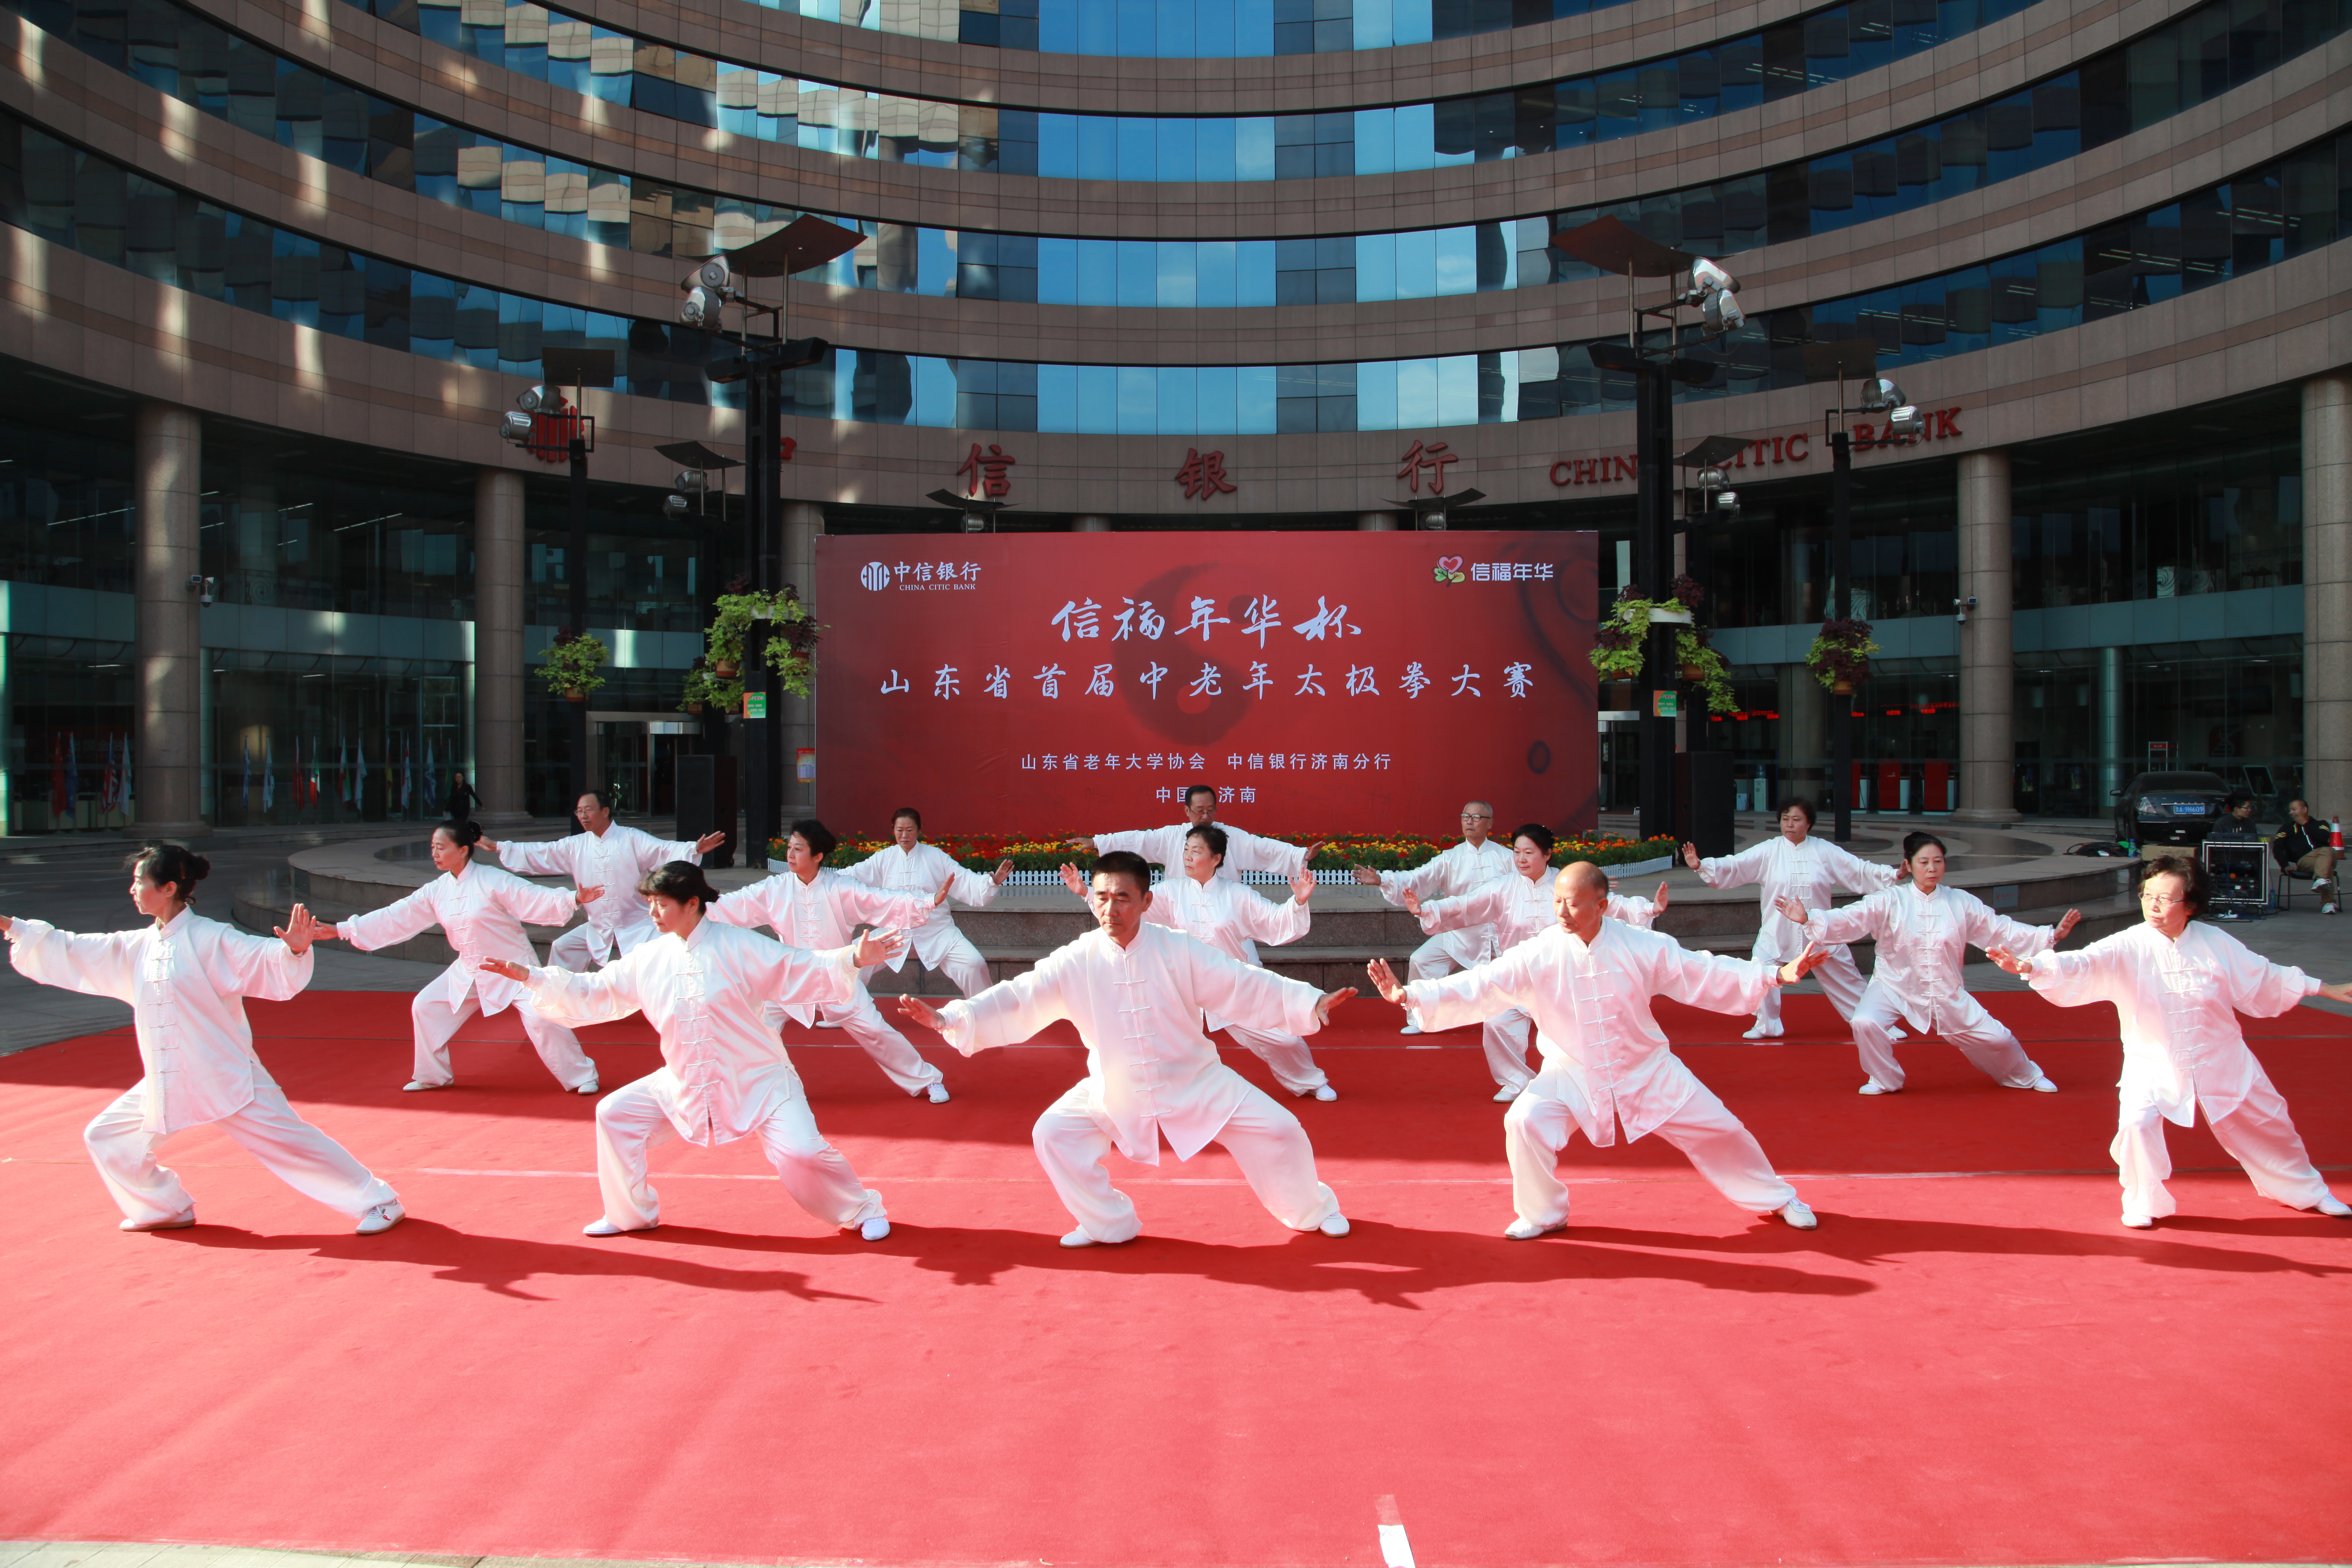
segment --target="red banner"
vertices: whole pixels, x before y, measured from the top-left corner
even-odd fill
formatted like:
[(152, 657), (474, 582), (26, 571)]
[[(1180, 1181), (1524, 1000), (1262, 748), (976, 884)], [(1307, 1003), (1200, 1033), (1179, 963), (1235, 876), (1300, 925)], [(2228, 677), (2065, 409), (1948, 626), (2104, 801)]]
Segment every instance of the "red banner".
[(1218, 789), (1221, 818), (1268, 834), (1449, 830), (1465, 799), (1491, 799), (1503, 826), (1523, 819), (1588, 829), (1597, 816), (1594, 536), (1588, 532), (1394, 532), (821, 536), (817, 542), (815, 608), (826, 629), (817, 659), (818, 813), (836, 830), (883, 830), (896, 805), (917, 805), (938, 831), (1065, 834), (1159, 826), (1180, 818), (1181, 789), (1198, 782)]

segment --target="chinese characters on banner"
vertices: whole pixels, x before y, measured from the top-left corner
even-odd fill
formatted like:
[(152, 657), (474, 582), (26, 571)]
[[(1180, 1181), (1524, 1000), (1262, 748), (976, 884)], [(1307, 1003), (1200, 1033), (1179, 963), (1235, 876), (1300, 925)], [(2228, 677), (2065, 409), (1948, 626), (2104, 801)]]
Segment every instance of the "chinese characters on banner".
[(1195, 448), (1188, 448), (1186, 458), (1174, 476), (1174, 482), (1181, 486), (1187, 500), (1210, 500), (1219, 493), (1233, 493), (1238, 488), (1229, 480), (1223, 467), (1223, 450), (1202, 454)]
[(902, 559), (891, 537), (821, 536), (817, 589), (828, 627), (817, 690), (817, 728), (828, 759), (816, 805), (835, 828), (881, 829), (893, 805), (914, 801), (945, 830), (1057, 834), (1175, 821), (1187, 784), (1214, 786), (1239, 825), (1271, 833), (1448, 828), (1465, 798), (1492, 799), (1501, 817), (1589, 827), (1596, 812), (1594, 537), (1587, 532), (1479, 532), (1473, 562), (1453, 534), (1443, 555), (1426, 534), (1207, 533), (994, 535), (960, 541), (955, 561)]
[(1019, 460), (1003, 451), (998, 444), (988, 444), (984, 454), (981, 444), (973, 443), (965, 462), (957, 469), (958, 477), (965, 480), (965, 495), (972, 499), (997, 499), (1008, 495), (1012, 486), (1008, 469)]

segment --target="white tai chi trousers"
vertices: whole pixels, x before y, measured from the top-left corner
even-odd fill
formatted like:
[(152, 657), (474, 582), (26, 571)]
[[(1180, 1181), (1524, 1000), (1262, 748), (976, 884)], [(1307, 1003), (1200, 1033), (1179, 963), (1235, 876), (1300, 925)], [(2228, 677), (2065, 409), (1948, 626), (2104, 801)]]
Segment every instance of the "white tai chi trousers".
[(1492, 1078), (1498, 1086), (1521, 1091), (1538, 1076), (1528, 1064), (1528, 1052), (1532, 1035), (1532, 1020), (1527, 1013), (1514, 1008), (1489, 1018), (1482, 1025), (1482, 1044)]
[(1295, 1035), (1263, 1031), (1227, 1023), (1226, 1030), (1233, 1039), (1266, 1063), (1279, 1085), (1294, 1095), (1307, 1095), (1328, 1083), (1327, 1074), (1317, 1065), (1306, 1039)]
[[(478, 996), (469, 992), (460, 1008), (453, 1009), (442, 999), (437, 983), (415, 997), (411, 1007), (415, 1044), (413, 1080), (443, 1087), (455, 1081), (448, 1045), (459, 1028), (480, 1011)], [(540, 1016), (526, 999), (511, 1005), (531, 1045), (554, 1079), (567, 1090), (578, 1090), (597, 1080), (597, 1067), (584, 1054), (573, 1031)]]
[[(929, 970), (946, 976), (965, 998), (972, 997), (992, 983), (988, 964), (978, 950), (959, 929), (952, 924), (922, 927), (909, 938), (912, 958)], [(880, 965), (874, 965), (860, 971), (860, 982), (869, 982)]]
[[(595, 1111), (598, 1177), (606, 1221), (625, 1230), (654, 1226), (659, 1220), (659, 1194), (647, 1180), (650, 1152), (679, 1136), (668, 1115), (673, 1089), (665, 1069), (621, 1088), (600, 1101)], [(786, 1192), (808, 1215), (845, 1228), (887, 1214), (880, 1194), (865, 1186), (846, 1160), (824, 1140), (796, 1083), (791, 1096), (753, 1130)]]
[[(1440, 979), (1465, 966), (1459, 946), (1465, 932), (1444, 931), (1428, 938), (1412, 952), (1408, 962), (1408, 982)], [(1420, 1022), (1419, 1016), (1408, 1008), (1408, 1018), (1416, 1024)]]
[[(1297, 1231), (1313, 1230), (1339, 1210), (1334, 1194), (1318, 1178), (1310, 1140), (1295, 1116), (1254, 1086), (1247, 1086), (1247, 1098), (1213, 1138), (1232, 1154), (1258, 1199), (1279, 1222)], [(1132, 1200), (1112, 1185), (1103, 1164), (1115, 1141), (1087, 1110), (1087, 1084), (1082, 1080), (1046, 1110), (1033, 1128), (1033, 1142), (1038, 1159), (1081, 1231), (1099, 1244), (1132, 1240), (1141, 1231)]]
[[(2005, 1087), (2030, 1089), (2043, 1074), (2025, 1054), (2016, 1036), (1972, 998), (1963, 995), (1954, 1005), (1938, 1007), (1934, 1022), (1942, 1039), (1959, 1049), (1975, 1067)], [(1872, 1080), (1889, 1089), (1901, 1089), (1906, 1076), (1891, 1047), (1902, 1019), (1899, 1003), (1890, 988), (1874, 980), (1864, 990), (1859, 1005), (1851, 1013), (1851, 1024), (1862, 1068)]]
[[(1570, 1191), (1556, 1175), (1558, 1155), (1579, 1127), (1575, 1112), (1585, 1106), (1580, 1090), (1565, 1072), (1549, 1068), (1512, 1104), (1504, 1118), (1507, 1156), (1513, 1181), (1514, 1205), (1519, 1218), (1548, 1227), (1564, 1223), (1570, 1212)], [(1793, 1187), (1777, 1175), (1756, 1140), (1711, 1090), (1700, 1084), (1681, 1108), (1654, 1131), (1685, 1154), (1698, 1173), (1736, 1206), (1759, 1215), (1777, 1210), (1798, 1196)]]
[[(940, 1069), (925, 1059), (905, 1037), (888, 1026), (861, 983), (852, 1005), (824, 1006), (817, 1016), (843, 1028), (898, 1089), (911, 1095), (924, 1093), (929, 1085), (944, 1080)], [(769, 1004), (764, 1012), (766, 1023), (781, 1031), (785, 1014), (780, 1005)]]
[[(277, 1084), (257, 1073), (252, 1101), (216, 1123), (264, 1167), (299, 1193), (357, 1219), (375, 1205), (397, 1202), (397, 1194), (331, 1137), (296, 1113)], [(155, 1149), (164, 1140), (143, 1131), (144, 1084), (127, 1091), (87, 1125), (83, 1139), (104, 1184), (127, 1220), (148, 1225), (194, 1214), (194, 1201), (174, 1172), (157, 1163)]]
[[(1848, 946), (1842, 944), (1826, 949), (1826, 959), (1811, 975), (1818, 980), (1841, 1019), (1852, 1020), (1864, 994), (1865, 984)], [(1760, 1025), (1779, 1025), (1781, 1020), (1781, 986), (1769, 987), (1754, 1016)], [(1778, 950), (1760, 933), (1751, 951), (1751, 957), (1778, 965), (1787, 961), (1778, 956)], [(1776, 911), (1767, 918), (1780, 919)]]
[[(2237, 1108), (2226, 1115), (2208, 1118), (2208, 1124), (2220, 1145), (2245, 1169), (2258, 1191), (2285, 1206), (2311, 1209), (2329, 1192), (2290, 1121), (2286, 1102), (2258, 1068), (2249, 1093)], [(2126, 1217), (2162, 1218), (2177, 1213), (2177, 1205), (2164, 1184), (2172, 1173), (2161, 1110), (2143, 1094), (2127, 1086), (2122, 1092), (2117, 1132), (2109, 1151), (2118, 1166)]]
[[(556, 937), (550, 947), (550, 961), (552, 965), (573, 973), (589, 973), (595, 966), (594, 954), (588, 937), (588, 927), (583, 924), (568, 928)], [(619, 956), (619, 945), (616, 938), (614, 942), (614, 957)]]

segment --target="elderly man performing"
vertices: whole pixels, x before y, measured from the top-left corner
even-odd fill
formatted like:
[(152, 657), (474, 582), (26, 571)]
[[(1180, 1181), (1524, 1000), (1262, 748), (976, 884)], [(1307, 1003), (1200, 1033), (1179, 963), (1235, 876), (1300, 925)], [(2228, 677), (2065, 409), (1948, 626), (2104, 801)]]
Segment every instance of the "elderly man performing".
[(1686, 951), (1670, 937), (1606, 919), (1607, 878), (1591, 862), (1573, 862), (1553, 882), (1556, 924), (1491, 961), (1448, 978), (1399, 985), (1384, 960), (1368, 965), (1372, 983), (1390, 1001), (1411, 1001), (1438, 1027), (1452, 1026), (1510, 1007), (1533, 1015), (1546, 1065), (1505, 1115), (1506, 1145), (1517, 1217), (1504, 1235), (1526, 1240), (1566, 1226), (1570, 1194), (1555, 1172), (1559, 1153), (1578, 1128), (1596, 1148), (1612, 1144), (1621, 1123), (1628, 1142), (1655, 1131), (1677, 1147), (1728, 1201), (1754, 1214), (1777, 1214), (1795, 1229), (1815, 1228), (1815, 1215), (1774, 1171), (1752, 1135), (1672, 1051), (1650, 1008), (1655, 995), (1719, 1013), (1750, 1009), (1772, 985), (1793, 983), (1821, 962), (1812, 947), (1780, 966)]
[[(1760, 882), (1761, 921), (1751, 956), (1779, 963), (1793, 957), (1802, 945), (1800, 934), (1779, 917), (1779, 900), (1790, 897), (1810, 910), (1828, 908), (1838, 886), (1861, 894), (1893, 887), (1898, 876), (1895, 868), (1864, 862), (1838, 846), (1811, 836), (1816, 811), (1811, 801), (1791, 797), (1780, 807), (1779, 834), (1730, 857), (1702, 858), (1691, 843), (1682, 845), (1683, 860), (1710, 888), (1727, 888)], [(1851, 1020), (1863, 993), (1863, 979), (1849, 950), (1843, 945), (1828, 949), (1819, 970), (1822, 986), (1841, 1018)], [(1747, 1039), (1778, 1038), (1783, 1034), (1779, 991), (1766, 991)]]
[[(1184, 791), (1185, 821), (1160, 828), (1074, 837), (1066, 841), (1074, 847), (1101, 853), (1119, 851), (1131, 853), (1169, 868), (1172, 874), (1181, 862), (1184, 836), (1193, 826), (1213, 822), (1217, 793), (1212, 785), (1193, 784)], [(1304, 867), (1321, 846), (1320, 841), (1304, 847), (1255, 835), (1228, 825), (1221, 825), (1228, 838), (1228, 853), (1219, 875), (1236, 881), (1243, 872), (1266, 872), (1291, 879)]]
[[(1509, 849), (1491, 837), (1495, 810), (1489, 802), (1471, 801), (1464, 805), (1459, 820), (1465, 841), (1448, 848), (1418, 868), (1403, 871), (1378, 871), (1360, 864), (1352, 868), (1357, 883), (1379, 888), (1387, 902), (1402, 909), (1408, 892), (1425, 902), (1466, 895), (1512, 872), (1513, 858)], [(1446, 930), (1428, 938), (1410, 957), (1407, 973), (1412, 979), (1435, 978), (1484, 961), (1494, 954), (1495, 930), (1490, 923)], [(1412, 1036), (1424, 1032), (1420, 1022), (1409, 1014), (1400, 1033)]]
[(958, 928), (949, 909), (932, 897), (944, 885), (952, 898), (975, 908), (987, 906), (1012, 874), (1014, 862), (1003, 858), (992, 875), (968, 870), (935, 847), (921, 842), (921, 814), (912, 806), (900, 806), (894, 815), (891, 826), (893, 843), (845, 869), (845, 874), (876, 889), (928, 902), (926, 919), (913, 930), (908, 948), (891, 960), (887, 967), (898, 973), (911, 954), (929, 969), (945, 975), (966, 998), (991, 984), (990, 969), (980, 952)]
[(255, 1053), (245, 1000), (286, 1000), (304, 990), (313, 974), (312, 943), (322, 929), (299, 902), (273, 942), (193, 914), (189, 901), (210, 869), (208, 859), (177, 846), (150, 844), (134, 858), (129, 897), (150, 925), (93, 935), (64, 932), (37, 919), (0, 917), (15, 969), (32, 981), (131, 1005), (142, 1078), (87, 1125), (83, 1139), (102, 1182), (124, 1216), (118, 1228), (130, 1232), (185, 1228), (196, 1224), (194, 1200), (175, 1173), (156, 1161), (156, 1148), (175, 1132), (214, 1123), (294, 1190), (354, 1218), (359, 1235), (381, 1234), (404, 1216), (396, 1194), (333, 1139), (297, 1113)]
[(488, 958), (481, 968), (524, 987), (542, 1012), (578, 1026), (612, 1022), (641, 1010), (658, 1033), (664, 1067), (607, 1096), (596, 1109), (597, 1169), (604, 1212), (583, 1232), (599, 1237), (653, 1228), (659, 1223), (659, 1195), (647, 1180), (650, 1152), (674, 1136), (708, 1148), (756, 1135), (788, 1194), (813, 1216), (876, 1242), (890, 1234), (883, 1202), (819, 1132), (797, 1075), (764, 1009), (777, 1000), (845, 1000), (856, 991), (857, 964), (887, 957), (904, 939), (891, 931), (869, 933), (857, 945), (807, 953), (705, 918), (718, 895), (697, 864), (680, 860), (652, 870), (637, 885), (657, 935), (593, 974)]
[(1941, 888), (1947, 863), (1945, 846), (1933, 835), (1914, 832), (1904, 840), (1905, 864), (1911, 880), (1837, 910), (1810, 910), (1795, 898), (1782, 897), (1779, 910), (1816, 947), (1828, 951), (1866, 936), (1875, 939), (1875, 967), (1850, 1022), (1866, 1079), (1858, 1091), (1864, 1096), (1894, 1095), (1904, 1088), (1905, 1074), (1892, 1049), (1896, 1018), (1921, 1035), (1939, 1033), (1981, 1071), (2004, 1087), (2055, 1093), (2056, 1087), (2027, 1056), (2016, 1037), (1962, 987), (1967, 947), (2002, 948), (2028, 957), (2056, 945), (2080, 922), (2080, 910), (2070, 909), (2055, 928), (2030, 926), (2001, 917), (1969, 891)]
[(2120, 1172), (2123, 1226), (2144, 1229), (2178, 1211), (2165, 1183), (2171, 1173), (2163, 1125), (2167, 1119), (2189, 1127), (2201, 1105), (2217, 1142), (2245, 1169), (2259, 1192), (2283, 1205), (2336, 1217), (2352, 1216), (2352, 1208), (2332, 1194), (2311, 1162), (2289, 1116), (2287, 1105), (2246, 1045), (2235, 1014), (2265, 1018), (2284, 1015), (2310, 994), (2352, 1003), (2352, 983), (2325, 984), (2297, 969), (2270, 963), (2224, 931), (2190, 922), (2210, 896), (2209, 873), (2199, 860), (2166, 855), (2147, 862), (2139, 890), (2143, 922), (2067, 954), (2045, 951), (2029, 958), (1999, 947), (1987, 956), (2061, 1007), (2111, 1001), (2119, 1014), (2124, 1059), (2119, 1086), (2118, 1131), (2109, 1151)]
[[(905, 898), (884, 893), (823, 864), (838, 841), (821, 822), (806, 819), (793, 823), (787, 844), (786, 871), (722, 896), (708, 909), (708, 918), (733, 927), (771, 926), (787, 945), (815, 952), (849, 946), (853, 929), (860, 923), (903, 931), (919, 925), (947, 891), (945, 885), (930, 899)], [(939, 1068), (923, 1058), (911, 1043), (885, 1021), (861, 982), (834, 1007), (841, 1026), (900, 1089), (941, 1104), (950, 1099)], [(771, 999), (766, 1003), (771, 1026), (779, 1028), (787, 1016), (807, 1024), (815, 1021), (812, 1001)]]
[[(1441, 900), (1425, 906), (1410, 888), (1400, 896), (1403, 907), (1416, 917), (1427, 934), (1481, 926), (1493, 931), (1493, 951), (1502, 953), (1549, 928), (1556, 921), (1549, 868), (1556, 837), (1540, 823), (1527, 823), (1514, 830), (1512, 872), (1467, 894)], [(1534, 1075), (1528, 1064), (1529, 1021), (1524, 1011), (1506, 1010), (1483, 1018), (1482, 1041), (1491, 1075), (1499, 1087), (1492, 1097), (1497, 1103), (1514, 1100)]]
[[(1297, 940), (1311, 929), (1308, 903), (1315, 885), (1313, 875), (1303, 868), (1292, 878), (1293, 899), (1276, 904), (1217, 874), (1226, 848), (1226, 832), (1210, 823), (1191, 827), (1184, 840), (1182, 874), (1152, 889), (1145, 920), (1202, 940), (1227, 956), (1254, 966), (1261, 964), (1255, 942), (1278, 945)], [(1223, 1028), (1267, 1064), (1279, 1084), (1295, 1096), (1329, 1102), (1338, 1098), (1304, 1039), (1297, 1035), (1253, 1029), (1213, 1016), (1206, 1021), (1209, 1030)], [(1060, 868), (1066, 885), (1081, 899), (1091, 897), (1088, 883), (1074, 865)]]
[(589, 907), (603, 896), (602, 886), (583, 887), (574, 894), (526, 882), (496, 866), (473, 864), (470, 852), (481, 837), (478, 825), (467, 821), (436, 825), (429, 840), (433, 864), (444, 875), (389, 906), (355, 915), (320, 932), (318, 941), (339, 938), (365, 952), (409, 940), (438, 923), (457, 957), (411, 1002), (414, 1049), (409, 1092), (446, 1089), (455, 1083), (449, 1044), (461, 1026), (478, 1012), (492, 1017), (514, 1004), (524, 1032), (544, 1065), (566, 1090), (591, 1095), (600, 1092), (597, 1070), (572, 1031), (540, 1016), (517, 986), (480, 972), (480, 960), (492, 956), (526, 963), (536, 957), (523, 924), (562, 926), (576, 908)]
[[(694, 842), (665, 841), (614, 821), (610, 794), (593, 789), (578, 797), (574, 816), (585, 831), (552, 841), (529, 843), (479, 839), (478, 847), (498, 857), (504, 868), (526, 876), (564, 876), (580, 888), (634, 889), (644, 875), (671, 860), (699, 861), (700, 856), (725, 844), (727, 834), (715, 830)], [(562, 932), (551, 945), (550, 959), (554, 965), (579, 973), (628, 952), (657, 934), (641, 899), (616, 895), (586, 907), (584, 923)]]
[(963, 1054), (1021, 1042), (1060, 1018), (1073, 1021), (1088, 1050), (1088, 1075), (1047, 1109), (1032, 1131), (1038, 1159), (1078, 1226), (1060, 1239), (1068, 1247), (1131, 1241), (1140, 1231), (1133, 1202), (1111, 1185), (1103, 1163), (1112, 1147), (1139, 1163), (1158, 1165), (1162, 1134), (1181, 1161), (1217, 1141), (1232, 1154), (1259, 1200), (1278, 1221), (1294, 1229), (1342, 1237), (1349, 1229), (1329, 1188), (1318, 1176), (1311, 1145), (1297, 1118), (1222, 1062), (1201, 1026), (1204, 1011), (1257, 1029), (1303, 1036), (1315, 1032), (1353, 989), (1326, 993), (1228, 958), (1195, 938), (1145, 922), (1150, 894), (1149, 864), (1134, 854), (1115, 851), (1099, 858), (1093, 871), (1091, 897), (1099, 929), (1054, 952), (1029, 973), (937, 1010), (911, 996), (899, 999), (902, 1011), (930, 1025)]

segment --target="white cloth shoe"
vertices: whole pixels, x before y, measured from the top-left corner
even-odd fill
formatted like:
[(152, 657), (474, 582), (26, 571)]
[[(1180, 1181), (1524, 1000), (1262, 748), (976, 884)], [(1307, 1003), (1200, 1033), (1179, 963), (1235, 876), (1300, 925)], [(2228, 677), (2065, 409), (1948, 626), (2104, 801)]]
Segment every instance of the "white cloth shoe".
[(1876, 1096), (1898, 1093), (1899, 1089), (1885, 1086), (1874, 1079), (1867, 1079), (1857, 1092), (1865, 1096)]
[(2152, 1229), (2154, 1219), (2147, 1215), (2126, 1210), (2121, 1216), (2121, 1224), (2126, 1227), (2137, 1229)]
[(1817, 1228), (1818, 1220), (1813, 1211), (1801, 1199), (1793, 1199), (1775, 1212), (1791, 1227), (1800, 1230), (1811, 1230)]
[(1909, 1037), (1899, 1026), (1890, 1026), (1889, 1033), (1889, 1043), (1900, 1043)]
[(404, 1217), (404, 1211), (397, 1201), (374, 1205), (360, 1217), (355, 1227), (355, 1233), (363, 1236), (377, 1235), (390, 1229)]
[(951, 1098), (944, 1084), (935, 1082), (927, 1087), (925, 1094), (929, 1103), (936, 1104), (947, 1103)]
[(1768, 1024), (1759, 1021), (1745, 1033), (1743, 1037), (1748, 1040), (1782, 1037), (1784, 1026), (1778, 1023)]
[(1329, 1085), (1326, 1084), (1306, 1090), (1297, 1091), (1296, 1097), (1303, 1099), (1310, 1098), (1318, 1101), (1327, 1102), (1334, 1101), (1339, 1098), (1335, 1090)]
[(1524, 1219), (1517, 1219), (1507, 1226), (1503, 1234), (1507, 1238), (1517, 1240), (1532, 1239), (1565, 1227), (1565, 1220), (1550, 1225), (1544, 1225)]
[(2352, 1205), (2348, 1205), (2327, 1193), (2314, 1206), (2314, 1212), (2326, 1216), (2338, 1218), (2352, 1217)]
[(193, 1227), (196, 1223), (194, 1209), (191, 1208), (181, 1214), (160, 1221), (142, 1221), (125, 1219), (118, 1225), (121, 1231), (136, 1233)]
[(1410, 1020), (1399, 1030), (1400, 1035), (1411, 1036), (1419, 1035), (1425, 1032), (1417, 1022)]
[(1339, 1237), (1347, 1236), (1351, 1228), (1349, 1221), (1341, 1215), (1334, 1213), (1322, 1221), (1317, 1228), (1327, 1237)]
[(593, 1078), (585, 1084), (572, 1091), (583, 1096), (593, 1096), (601, 1092), (599, 1079)]
[[(596, 1237), (606, 1237), (633, 1233), (628, 1227), (622, 1227), (604, 1218), (601, 1217), (597, 1220), (583, 1227), (583, 1235)], [(649, 1230), (657, 1226), (637, 1227)]]
[(1508, 1103), (1514, 1101), (1523, 1090), (1523, 1087), (1504, 1086), (1498, 1089), (1492, 1098), (1496, 1103)]
[(1059, 1239), (1059, 1245), (1066, 1248), (1081, 1248), (1099, 1245), (1081, 1228), (1064, 1235)]
[(2025, 1087), (2035, 1092), (2049, 1093), (2057, 1093), (2058, 1086), (2044, 1074), (2032, 1083)]
[(886, 1238), (891, 1234), (891, 1226), (885, 1216), (875, 1216), (863, 1221), (858, 1227), (858, 1234), (865, 1242), (877, 1242)]
[(411, 1080), (404, 1086), (404, 1092), (429, 1091), (449, 1088), (453, 1084), (441, 1084), (430, 1083), (420, 1080)]

